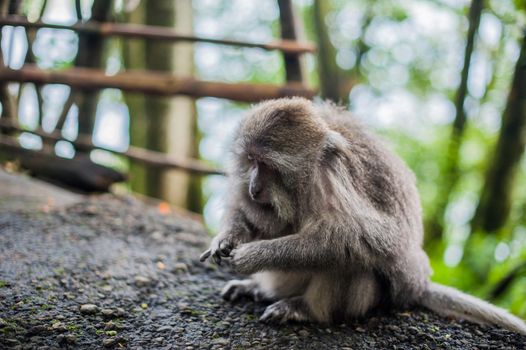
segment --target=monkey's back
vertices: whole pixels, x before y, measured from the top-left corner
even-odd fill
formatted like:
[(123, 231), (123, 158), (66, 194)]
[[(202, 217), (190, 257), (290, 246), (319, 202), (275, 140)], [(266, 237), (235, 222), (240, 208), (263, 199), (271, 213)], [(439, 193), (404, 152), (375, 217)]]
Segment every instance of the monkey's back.
[(385, 237), (399, 243), (393, 249), (393, 255), (389, 257), (379, 269), (390, 285), (392, 297), (397, 304), (403, 304), (419, 297), (426, 285), (431, 271), (428, 258), (422, 248), (423, 236), (422, 211), (415, 176), (402, 159), (392, 152), (383, 141), (368, 132), (364, 126), (347, 111), (331, 103), (323, 103), (316, 106), (321, 116), (327, 123), (331, 129), (341, 134), (349, 142), (349, 171), (352, 175), (352, 182), (358, 192), (367, 199), (379, 214), (393, 218), (396, 226), (388, 235), (396, 235), (396, 237)]

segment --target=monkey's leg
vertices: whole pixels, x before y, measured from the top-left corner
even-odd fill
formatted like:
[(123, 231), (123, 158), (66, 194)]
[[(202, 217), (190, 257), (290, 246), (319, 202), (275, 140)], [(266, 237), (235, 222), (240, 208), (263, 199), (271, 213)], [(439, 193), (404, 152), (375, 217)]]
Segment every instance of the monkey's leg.
[(284, 323), (288, 321), (305, 322), (313, 320), (309, 312), (309, 308), (303, 298), (299, 296), (296, 297), (280, 300), (268, 306), (259, 320), (263, 322)]
[(265, 271), (252, 275), (250, 279), (240, 280), (232, 280), (226, 284), (221, 293), (222, 296), (225, 300), (234, 301), (243, 296), (249, 297), (257, 302), (262, 301), (274, 301), (303, 294), (307, 286), (310, 279), (310, 274), (304, 273), (283, 272), (275, 271)]
[(313, 275), (304, 296), (305, 302), (313, 319), (321, 323), (339, 323), (349, 319), (355, 319), (363, 316), (374, 307), (377, 305), (379, 298), (379, 287), (374, 274), (358, 270), (353, 271), (334, 273), (321, 273)]
[(352, 276), (347, 294), (346, 318), (354, 319), (362, 317), (372, 309), (377, 306), (380, 300), (381, 288), (376, 277), (371, 273), (364, 272), (362, 273), (358, 273)]
[(312, 316), (317, 322), (324, 323), (328, 323), (334, 321), (341, 321), (345, 318), (347, 303), (347, 295), (349, 291), (349, 282), (350, 276), (343, 273), (338, 274), (324, 273), (318, 273), (313, 276), (305, 293), (304, 298), (305, 302), (309, 309)]
[(227, 283), (221, 292), (222, 298), (229, 301), (233, 301), (237, 300), (242, 297), (248, 297), (252, 299), (257, 302), (265, 300), (269, 300), (265, 294), (261, 289), (258, 284), (258, 283), (251, 279), (245, 279), (243, 280), (232, 280)]
[(259, 286), (264, 293), (268, 300), (273, 301), (303, 295), (311, 277), (310, 273), (274, 271), (262, 271), (251, 276), (254, 281), (256, 281)]

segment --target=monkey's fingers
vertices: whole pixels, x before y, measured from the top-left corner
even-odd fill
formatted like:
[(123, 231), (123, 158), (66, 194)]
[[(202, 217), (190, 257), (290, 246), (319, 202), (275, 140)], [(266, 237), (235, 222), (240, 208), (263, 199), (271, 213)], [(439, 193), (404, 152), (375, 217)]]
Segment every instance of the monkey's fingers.
[(267, 308), (259, 319), (259, 321), (265, 323), (270, 324), (274, 323), (281, 324), (286, 323), (287, 320), (285, 316)]
[(218, 254), (222, 257), (229, 257), (231, 252), (233, 248), (232, 244), (227, 242), (221, 242), (220, 246), (219, 244)]
[(214, 261), (217, 265), (221, 266), (222, 262), (221, 258), (218, 254), (217, 251), (216, 253), (212, 255), (212, 257)]
[(209, 249), (207, 250), (201, 254), (200, 259), (201, 262), (203, 262), (209, 258), (211, 254), (211, 249)]
[(221, 295), (224, 300), (231, 301), (235, 301), (239, 299), (242, 295), (242, 288), (239, 286), (235, 284), (230, 283), (225, 286), (221, 292)]

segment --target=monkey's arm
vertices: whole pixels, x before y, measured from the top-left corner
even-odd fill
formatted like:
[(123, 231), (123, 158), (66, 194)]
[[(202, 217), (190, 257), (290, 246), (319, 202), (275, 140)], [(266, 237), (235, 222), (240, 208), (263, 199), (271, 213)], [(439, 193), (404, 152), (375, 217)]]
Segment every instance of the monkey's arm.
[(212, 257), (216, 263), (221, 264), (221, 258), (230, 256), (231, 251), (240, 244), (248, 242), (253, 238), (254, 234), (253, 229), (248, 222), (244, 213), (239, 209), (235, 209), (232, 214), (228, 219), (224, 229), (219, 234), (214, 237), (208, 250), (207, 250), (201, 255), (200, 260), (204, 261), (210, 257)]
[(373, 267), (379, 259), (385, 260), (394, 251), (398, 251), (395, 247), (401, 245), (401, 241), (394, 231), (390, 232), (380, 222), (375, 225), (370, 223), (366, 226), (355, 224), (335, 226), (319, 222), (307, 226), (299, 233), (269, 240), (262, 240), (240, 245), (237, 249), (233, 250), (231, 263), (236, 271), (240, 273), (250, 274), (264, 270), (317, 270), (344, 267), (357, 263)]

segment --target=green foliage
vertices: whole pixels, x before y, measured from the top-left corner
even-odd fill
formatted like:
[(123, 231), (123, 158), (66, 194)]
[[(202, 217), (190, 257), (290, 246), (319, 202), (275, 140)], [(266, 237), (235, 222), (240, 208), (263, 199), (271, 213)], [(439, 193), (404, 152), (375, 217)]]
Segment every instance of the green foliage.
[(515, 0), (513, 1), (515, 5), (518, 8), (516, 9), (526, 10), (526, 0)]

